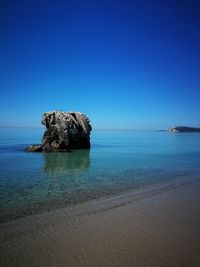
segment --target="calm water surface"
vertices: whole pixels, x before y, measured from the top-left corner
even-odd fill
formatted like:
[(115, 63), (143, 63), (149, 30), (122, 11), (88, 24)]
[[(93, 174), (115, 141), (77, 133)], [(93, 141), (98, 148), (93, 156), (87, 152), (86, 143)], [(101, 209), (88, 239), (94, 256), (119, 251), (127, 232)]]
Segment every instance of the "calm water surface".
[(52, 209), (116, 193), (175, 178), (188, 173), (200, 172), (200, 134), (192, 133), (188, 133), (176, 134), (163, 132), (115, 131), (93, 131), (91, 138), (92, 145), (90, 150), (78, 150), (65, 153), (27, 153), (23, 151), (27, 145), (40, 142), (44, 129), (42, 128), (35, 129), (15, 128), (0, 128), (0, 221), (2, 222), (35, 213), (41, 212)]

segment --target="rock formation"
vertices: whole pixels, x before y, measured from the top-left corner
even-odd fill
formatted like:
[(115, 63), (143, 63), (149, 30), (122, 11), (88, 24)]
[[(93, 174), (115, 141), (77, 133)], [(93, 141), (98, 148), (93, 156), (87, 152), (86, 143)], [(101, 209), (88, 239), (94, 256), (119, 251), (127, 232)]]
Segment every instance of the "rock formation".
[(43, 113), (42, 120), (42, 124), (46, 126), (46, 130), (43, 136), (42, 141), (42, 145), (33, 145), (28, 147), (26, 151), (35, 152), (39, 152), (44, 151), (48, 152), (55, 151), (66, 151), (70, 149), (90, 148), (90, 131), (92, 130), (89, 118), (83, 114), (79, 112), (71, 112), (55, 111)]
[(200, 132), (200, 128), (191, 127), (181, 126), (177, 126), (167, 129), (168, 132)]

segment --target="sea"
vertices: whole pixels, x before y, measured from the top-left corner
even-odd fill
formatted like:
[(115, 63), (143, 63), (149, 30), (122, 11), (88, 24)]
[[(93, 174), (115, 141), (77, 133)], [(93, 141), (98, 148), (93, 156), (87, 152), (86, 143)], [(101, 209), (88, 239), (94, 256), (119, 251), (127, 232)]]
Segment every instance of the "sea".
[(44, 128), (0, 128), (0, 222), (2, 223), (21, 218), (27, 216), (82, 203), (95, 199), (115, 195), (132, 190), (138, 190), (151, 185), (168, 181), (172, 181), (178, 177), (183, 177), (188, 174), (196, 173), (200, 177), (200, 133), (170, 133), (162, 131), (92, 130), (91, 135), (91, 149), (76, 150), (72, 150), (68, 152), (48, 153), (36, 152), (25, 152), (25, 148), (31, 144), (37, 144), (41, 143), (41, 139), (44, 132)]

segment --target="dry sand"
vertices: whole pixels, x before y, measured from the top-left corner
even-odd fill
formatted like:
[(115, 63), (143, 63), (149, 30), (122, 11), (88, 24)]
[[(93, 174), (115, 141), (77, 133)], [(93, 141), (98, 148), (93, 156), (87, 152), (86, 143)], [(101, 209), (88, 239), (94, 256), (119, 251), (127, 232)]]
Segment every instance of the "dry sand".
[(1, 259), (0, 266), (34, 266), (38, 267), (65, 266), (73, 267), (86, 266), (100, 266), (104, 267), (111, 266), (117, 267), (136, 266), (174, 266), (187, 267), (200, 266), (200, 183), (199, 178), (192, 181), (188, 175), (188, 181), (178, 185), (174, 184), (163, 187), (155, 187), (142, 192), (130, 192), (114, 197), (94, 201), (68, 208), (53, 211), (39, 215), (30, 216), (25, 218), (7, 223), (1, 224), (1, 232), (0, 255)]

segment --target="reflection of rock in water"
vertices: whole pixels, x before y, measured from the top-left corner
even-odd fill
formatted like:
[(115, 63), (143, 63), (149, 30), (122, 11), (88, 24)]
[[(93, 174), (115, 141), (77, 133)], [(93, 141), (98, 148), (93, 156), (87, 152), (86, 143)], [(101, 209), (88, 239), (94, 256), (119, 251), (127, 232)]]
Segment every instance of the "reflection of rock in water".
[(71, 152), (45, 153), (44, 154), (44, 161), (45, 159), (44, 167), (44, 171), (50, 174), (57, 175), (63, 175), (68, 174), (74, 171), (76, 172), (80, 172), (85, 170), (89, 167), (90, 161), (89, 155), (90, 151), (89, 149), (86, 149), (82, 150), (76, 150)]

